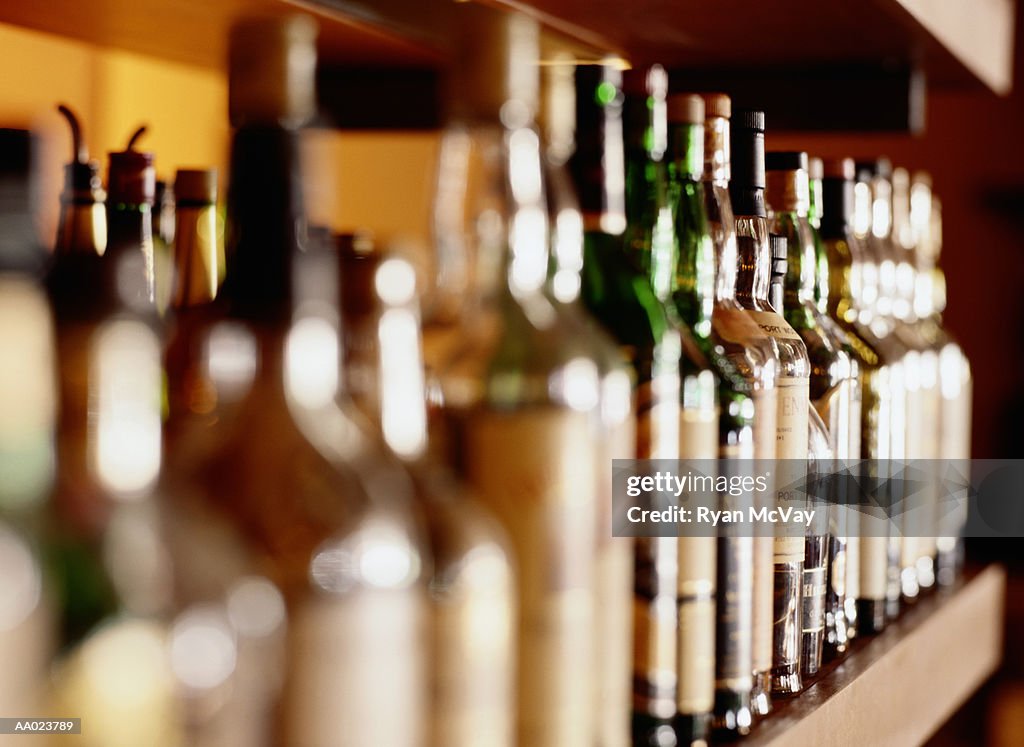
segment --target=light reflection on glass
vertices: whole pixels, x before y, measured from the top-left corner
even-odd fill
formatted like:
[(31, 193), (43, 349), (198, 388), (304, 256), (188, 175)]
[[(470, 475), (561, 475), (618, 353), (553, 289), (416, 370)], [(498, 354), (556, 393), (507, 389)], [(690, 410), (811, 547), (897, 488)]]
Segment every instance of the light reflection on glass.
[(564, 401), (570, 408), (582, 412), (586, 412), (597, 406), (600, 398), (600, 388), (599, 373), (596, 365), (593, 360), (585, 358), (574, 358), (552, 376), (550, 386), (552, 398), (558, 401)]
[(385, 521), (368, 521), (354, 533), (342, 540), (328, 542), (319, 550), (312, 561), (310, 572), (312, 582), (326, 592), (343, 593), (361, 586), (380, 589), (394, 589), (407, 588), (415, 582), (419, 575), (421, 563), (417, 552), (403, 528)]
[(145, 323), (128, 320), (115, 320), (106, 324), (98, 332), (93, 344), (91, 365), (94, 388), (90, 394), (93, 404), (90, 414), (90, 426), (95, 430), (95, 441), (91, 442), (93, 467), (101, 483), (116, 497), (122, 499), (136, 499), (152, 485), (159, 471), (161, 455), (161, 425), (160, 418), (161, 382), (160, 349), (155, 333)]
[(210, 605), (192, 608), (184, 613), (176, 620), (170, 633), (169, 648), (171, 667), (178, 682), (187, 689), (201, 691), (213, 689), (225, 683), (235, 670), (237, 658), (237, 650), (233, 632), (225, 613), (217, 606)]
[(40, 599), (42, 584), (41, 571), (28, 546), (19, 536), (0, 523), (0, 633), (12, 631), (32, 613)]
[(426, 445), (426, 418), (424, 405), (425, 389), (418, 321), (415, 314), (405, 309), (390, 309), (382, 315), (379, 324), (379, 341), (381, 388), (384, 393), (381, 403), (381, 427), (386, 444), (404, 458), (414, 458), (422, 454)]
[(253, 381), (259, 363), (257, 346), (251, 332), (241, 324), (230, 322), (216, 324), (205, 343), (206, 367), (218, 393), (229, 399), (238, 400), (247, 392)]
[(277, 587), (266, 578), (254, 576), (240, 579), (227, 594), (227, 613), (231, 623), (241, 635), (252, 638), (267, 637), (281, 629), (286, 620), (286, 611), (283, 597)]
[(329, 405), (337, 394), (339, 379), (339, 342), (336, 328), (326, 319), (314, 315), (297, 320), (289, 332), (286, 347), (285, 383), (289, 397), (301, 407), (313, 410)]
[(583, 264), (582, 248), (583, 244), (583, 228), (582, 217), (577, 209), (563, 209), (558, 211), (555, 220), (555, 241), (552, 248), (558, 269), (553, 279), (552, 290), (558, 300), (565, 303), (571, 302), (578, 297), (581, 283), (580, 274)]
[(56, 406), (52, 325), (45, 297), (32, 285), (12, 277), (0, 277), (0, 345), (4, 352), (4, 361), (0, 368), (0, 498), (0, 507), (12, 509), (40, 500), (44, 495), (54, 475), (53, 429)]

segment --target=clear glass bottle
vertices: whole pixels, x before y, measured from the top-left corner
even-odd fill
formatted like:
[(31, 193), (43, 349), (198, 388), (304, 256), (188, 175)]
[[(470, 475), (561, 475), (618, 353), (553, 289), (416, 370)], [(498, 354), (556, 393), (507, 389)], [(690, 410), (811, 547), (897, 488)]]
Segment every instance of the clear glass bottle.
[[(858, 365), (846, 348), (846, 340), (815, 304), (815, 283), (819, 273), (814, 232), (808, 220), (810, 196), (807, 156), (802, 152), (769, 152), (766, 159), (767, 177), (767, 198), (772, 210), (772, 231), (788, 240), (788, 269), (783, 300), (783, 315), (804, 341), (811, 362), (810, 399), (818, 414), (826, 423), (831, 455), (848, 462), (860, 437), (860, 394)], [(845, 612), (835, 599), (830, 610), (837, 647), (845, 647), (846, 629)], [(821, 642), (807, 644), (804, 651), (818, 651), (817, 655), (802, 661), (805, 673), (812, 674), (820, 667)], [(845, 568), (846, 536), (836, 535), (835, 562)], [(846, 514), (836, 505), (831, 510), (837, 518)], [(805, 557), (805, 574), (813, 571), (807, 567)], [(821, 556), (815, 546), (814, 557)], [(808, 630), (817, 626), (804, 625)]]
[(228, 215), (229, 266), (221, 292), (193, 333), (217, 401), (229, 403), (198, 447), (161, 481), (162, 532), (173, 564), (174, 615), (168, 636), (169, 664), (178, 695), (177, 712), (185, 742), (196, 745), (421, 745), (425, 736), (424, 589), (419, 579), (428, 562), (410, 506), (408, 480), (335, 403), (339, 378), (336, 310), (302, 286), (305, 240), (297, 130), (314, 115), (315, 24), (308, 16), (242, 19), (230, 30), (229, 107), (233, 127)]
[[(820, 233), (827, 250), (829, 262), (829, 287), (827, 297), (829, 316), (839, 324), (847, 335), (861, 372), (861, 440), (859, 457), (864, 460), (871, 478), (881, 482), (885, 477), (879, 473), (890, 458), (890, 442), (893, 416), (894, 380), (899, 378), (896, 366), (880, 350), (880, 343), (870, 328), (863, 323), (861, 305), (869, 294), (863, 288), (863, 246), (854, 233), (854, 164), (851, 159), (825, 160), (823, 168), (823, 198)], [(859, 532), (857, 590), (848, 589), (848, 598), (855, 593), (856, 629), (858, 634), (872, 634), (882, 630), (886, 625), (885, 606), (888, 583), (888, 518), (885, 510), (861, 506), (859, 513), (859, 526), (850, 530), (851, 535)]]
[[(848, 485), (839, 483), (833, 496), (835, 508), (830, 517), (829, 571), (826, 604), (826, 646), (830, 655), (842, 654), (856, 633), (856, 602), (859, 568), (859, 535), (856, 516), (849, 506)], [(854, 386), (850, 396), (852, 408), (847, 439), (832, 440), (833, 456), (837, 469), (847, 469), (860, 458), (861, 427), (861, 394), (859, 357), (848, 335), (828, 314), (829, 272), (828, 252), (820, 232), (823, 203), (823, 160), (812, 156), (808, 161), (809, 191), (807, 218), (814, 244), (815, 258), (814, 302), (819, 312), (815, 319), (821, 328), (836, 342), (849, 359)]]
[(26, 131), (4, 129), (0, 131), (0, 348), (4, 351), (4, 364), (0, 369), (0, 575), (4, 590), (0, 604), (0, 655), (5, 663), (0, 676), (0, 707), (6, 713), (42, 713), (50, 664), (56, 643), (53, 586), (46, 564), (46, 538), (43, 525), (45, 502), (55, 478), (54, 446), (57, 397), (53, 320), (39, 277), (45, 254), (36, 237), (29, 200), (36, 186), (31, 183), (32, 138)]
[(428, 583), (430, 591), (429, 665), (432, 673), (428, 744), (435, 747), (512, 744), (512, 625), (514, 580), (503, 535), (492, 518), (441, 465), (427, 457), (426, 410), (415, 271), (409, 261), (380, 252), (368, 236), (339, 236), (340, 287), (346, 343), (343, 355), (346, 381), (357, 377), (366, 384), (353, 399), (380, 431), (385, 443), (406, 466), (413, 480), (418, 508), (426, 523), (431, 559)]
[[(758, 111), (743, 111), (733, 118), (731, 133), (732, 167), (730, 194), (736, 219), (738, 255), (737, 298), (751, 316), (772, 339), (779, 362), (776, 432), (776, 484), (781, 489), (805, 477), (807, 454), (807, 419), (810, 405), (809, 394), (810, 362), (804, 342), (784, 318), (773, 310), (768, 301), (771, 259), (765, 203), (764, 114)], [(783, 533), (773, 541), (774, 579), (773, 650), (771, 673), (772, 691), (782, 694), (797, 693), (802, 687), (800, 673), (800, 647), (802, 607), (801, 600), (804, 546), (803, 538)]]
[(594, 745), (595, 728), (592, 691), (584, 685), (595, 676), (593, 645), (596, 585), (598, 501), (597, 473), (600, 390), (598, 365), (546, 294), (549, 237), (540, 139), (534, 125), (538, 93), (539, 28), (533, 19), (463, 4), (457, 13), (456, 48), (446, 139), (464, 146), (442, 153), (441, 172), (466, 176), (437, 199), (449, 199), (445, 229), (458, 235), (444, 238), (467, 246), (475, 272), (459, 350), (441, 370), (434, 414), (438, 446), (455, 470), (497, 516), (509, 536), (517, 564), (517, 745)]
[[(712, 460), (717, 457), (719, 436), (717, 395), (718, 381), (692, 329), (676, 310), (680, 299), (688, 295), (690, 271), (681, 270), (680, 246), (686, 245), (686, 265), (692, 265), (692, 251), (710, 253), (712, 248), (706, 227), (699, 175), (703, 165), (703, 101), (697, 96), (686, 100), (690, 151), (687, 155), (689, 186), (683, 207), (680, 181), (669, 178), (677, 163), (670, 150), (667, 91), (668, 81), (665, 71), (656, 65), (646, 72), (644, 97), (627, 102), (633, 106), (628, 139), (626, 188), (629, 247), (648, 269), (652, 290), (664, 306), (670, 323), (678, 330), (682, 346), (678, 362), (681, 391), (678, 458), (685, 460)], [(682, 537), (651, 540), (660, 543), (676, 542), (677, 548), (677, 671), (675, 730), (681, 744), (703, 743), (706, 739), (714, 703), (714, 604), (716, 543), (713, 537)], [(702, 325), (704, 334), (710, 334), (711, 293), (707, 295)], [(685, 210), (697, 223), (689, 225), (675, 220)], [(707, 283), (711, 287), (713, 267), (704, 266)]]
[[(895, 312), (900, 308), (897, 287), (897, 258), (890, 240), (892, 227), (891, 176), (892, 166), (888, 159), (858, 162), (854, 206), (855, 231), (864, 248), (864, 259), (861, 264), (865, 297), (874, 299), (873, 303), (865, 304), (860, 312), (863, 323), (874, 332), (880, 350), (891, 363), (894, 374), (892, 391), (893, 405), (892, 410), (890, 459), (884, 464), (893, 476), (902, 468), (907, 457), (909, 414), (914, 410), (920, 393), (921, 375), (919, 361), (920, 343), (907, 344), (896, 331), (900, 324)], [(917, 592), (916, 571), (913, 564), (903, 565), (904, 557), (916, 555), (916, 536), (909, 536), (904, 522), (911, 513), (907, 510), (913, 497), (906, 495), (902, 481), (892, 481), (887, 499), (890, 506), (890, 530), (886, 614), (892, 619), (898, 615), (904, 589), (913, 597)]]
[[(635, 373), (624, 351), (594, 317), (587, 313), (582, 296), (586, 243), (586, 226), (571, 171), (572, 165), (601, 152), (601, 120), (621, 116), (621, 112), (604, 114), (604, 107), (622, 107), (621, 92), (602, 105), (597, 90), (606, 77), (617, 93), (620, 89), (618, 69), (605, 70), (616, 63), (581, 69), (579, 81), (574, 77), (575, 67), (571, 60), (545, 66), (543, 118), (547, 142), (545, 166), (551, 245), (547, 292), (567, 321), (577, 329), (582, 341), (589, 343), (599, 370), (602, 426), (599, 435), (598, 485), (601, 491), (599, 503), (597, 589), (595, 640), (598, 673), (594, 680), (594, 698), (597, 717), (597, 744), (606, 747), (629, 744), (630, 734), (632, 643), (633, 539), (613, 536), (611, 483), (608, 470), (611, 459), (636, 459), (636, 424), (633, 409)], [(605, 194), (605, 200), (622, 202), (622, 175), (619, 179), (618, 196), (609, 197), (599, 184), (603, 179), (599, 170), (594, 183), (580, 188)], [(577, 136), (587, 141), (583, 154), (575, 157)], [(619, 164), (622, 160), (621, 129), (618, 141)], [(600, 215), (602, 205), (591, 208)], [(616, 150), (614, 145), (605, 145), (605, 150)]]
[[(972, 379), (970, 364), (962, 348), (942, 324), (942, 312), (946, 304), (944, 275), (939, 263), (942, 245), (941, 203), (931, 190), (931, 177), (925, 172), (914, 174), (911, 190), (911, 217), (916, 259), (914, 306), (924, 334), (930, 341), (939, 358), (939, 384), (941, 399), (939, 419), (940, 439), (938, 458), (944, 461), (955, 460), (964, 470), (971, 454)], [(959, 535), (966, 518), (962, 510), (941, 515), (937, 523), (939, 535), (936, 539), (936, 579), (941, 586), (949, 586), (955, 582), (963, 563), (963, 542)]]

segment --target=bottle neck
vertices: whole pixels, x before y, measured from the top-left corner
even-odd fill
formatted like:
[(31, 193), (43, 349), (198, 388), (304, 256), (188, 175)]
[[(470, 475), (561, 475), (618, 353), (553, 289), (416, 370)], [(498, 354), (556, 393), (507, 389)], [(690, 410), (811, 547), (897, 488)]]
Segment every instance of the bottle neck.
[(106, 217), (107, 229), (107, 243), (103, 256), (109, 283), (118, 297), (131, 305), (151, 305), (155, 302), (151, 204), (124, 204), (111, 199), (107, 205)]
[(847, 238), (852, 230), (852, 219), (854, 211), (854, 185), (852, 181), (840, 178), (825, 178), (822, 182), (822, 210), (820, 226), (821, 237), (826, 240)]
[(701, 179), (704, 168), (704, 125), (670, 123), (668, 132), (669, 152), (671, 159), (671, 174), (674, 180), (681, 183), (685, 181), (696, 182)]
[(216, 295), (220, 269), (217, 245), (217, 226), (216, 205), (206, 202), (189, 202), (178, 200), (175, 213), (174, 269), (175, 285), (172, 300), (173, 307), (178, 310), (211, 302)]
[(736, 220), (737, 264), (737, 277), (734, 296), (746, 307), (753, 308), (763, 307), (768, 302), (771, 257), (768, 242), (768, 231), (766, 218), (757, 216), (738, 216)]
[(807, 216), (810, 225), (815, 229), (819, 229), (821, 220), (821, 210), (823, 198), (822, 191), (823, 187), (821, 179), (809, 179), (808, 211)]
[(234, 134), (232, 146), (230, 188), (228, 199), (228, 255), (232, 258), (222, 292), (234, 316), (258, 321), (286, 321), (291, 314), (293, 266), (296, 253), (300, 250), (300, 238), (305, 227), (301, 195), (297, 136), (294, 131), (272, 126), (251, 125), (240, 128)]
[(90, 190), (65, 191), (61, 198), (61, 207), (54, 253), (57, 257), (72, 255), (101, 255), (105, 250), (107, 242), (107, 225), (105, 209), (102, 198)]
[(730, 163), (729, 120), (722, 117), (713, 117), (706, 120), (704, 127), (704, 164), (703, 177), (706, 182), (710, 182), (723, 186), (727, 186), (730, 178)]

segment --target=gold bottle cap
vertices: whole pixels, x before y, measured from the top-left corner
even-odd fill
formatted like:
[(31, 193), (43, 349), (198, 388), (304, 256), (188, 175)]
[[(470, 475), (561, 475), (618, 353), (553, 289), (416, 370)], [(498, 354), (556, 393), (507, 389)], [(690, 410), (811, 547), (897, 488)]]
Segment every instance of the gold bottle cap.
[(701, 96), (694, 94), (673, 94), (668, 97), (667, 106), (668, 121), (675, 124), (698, 125), (704, 125), (706, 109), (705, 103)]
[(174, 184), (174, 192), (175, 200), (180, 203), (188, 202), (195, 203), (215, 203), (217, 198), (217, 169), (179, 169), (176, 173)]
[(731, 98), (727, 95), (723, 93), (706, 93), (701, 95), (704, 102), (706, 118), (719, 118), (730, 119), (732, 111), (732, 105)]
[(283, 17), (253, 17), (240, 20), (231, 28), (229, 60), (229, 115), (233, 126), (256, 123), (298, 127), (310, 121), (316, 114), (315, 75), (317, 23), (310, 17), (302, 14)]

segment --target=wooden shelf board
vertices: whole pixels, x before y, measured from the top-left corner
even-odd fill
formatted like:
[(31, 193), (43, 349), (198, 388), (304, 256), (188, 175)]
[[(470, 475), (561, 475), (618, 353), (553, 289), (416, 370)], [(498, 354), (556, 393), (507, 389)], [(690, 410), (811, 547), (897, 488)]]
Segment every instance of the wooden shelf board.
[(919, 745), (935, 732), (998, 667), (1002, 657), (1006, 574), (1002, 567), (991, 565), (966, 580), (958, 588), (924, 596), (878, 636), (858, 642), (851, 654), (831, 665), (797, 698), (777, 701), (774, 713), (757, 726), (744, 744), (748, 747), (801, 747), (805, 745)]
[[(786, 67), (826, 63), (923, 67), (931, 85), (985, 87), (1004, 94), (1011, 86), (1014, 0), (865, 0), (823, 3), (818, 0), (774, 0), (770, 3), (754, 3), (744, 0), (638, 0), (627, 6), (619, 0), (476, 0), (528, 12), (538, 17), (561, 43), (583, 58), (618, 52), (638, 64), (658, 62), (674, 68), (715, 68)], [(223, 65), (227, 27), (242, 12), (282, 13), (298, 9), (309, 11), (322, 21), (321, 55), (328, 64), (435, 67), (443, 62), (455, 0), (88, 0), (0, 3), (0, 21), (89, 42), (215, 69)]]

